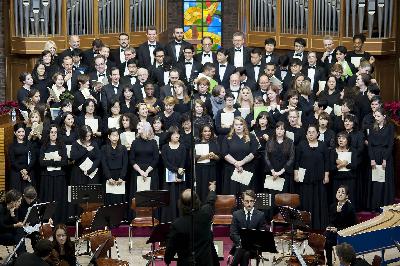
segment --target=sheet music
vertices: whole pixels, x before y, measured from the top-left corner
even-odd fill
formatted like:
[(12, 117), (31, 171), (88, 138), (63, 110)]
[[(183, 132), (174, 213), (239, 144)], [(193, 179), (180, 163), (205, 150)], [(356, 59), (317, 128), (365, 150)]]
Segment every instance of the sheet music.
[(244, 120), (250, 112), (250, 108), (238, 108), (239, 112), (240, 110), (241, 116)]
[(147, 177), (145, 182), (143, 179), (143, 176), (137, 176), (137, 192), (144, 191), (149, 191), (150, 189), (151, 181), (151, 177)]
[(244, 170), (240, 173), (235, 169), (231, 177), (232, 180), (238, 182), (247, 186), (250, 182), (252, 178), (253, 175), (254, 174), (248, 171)]
[(119, 127), (119, 118), (109, 117), (108, 120), (108, 127), (109, 129), (114, 128), (119, 129), (120, 125)]
[(337, 116), (341, 116), (342, 114), (341, 106), (336, 104), (334, 104), (334, 114)]
[(299, 168), (298, 170), (298, 174), (299, 182), (303, 182), (304, 180), (305, 175), (306, 171), (307, 170), (303, 168)]
[(59, 167), (48, 166), (47, 169), (47, 171), (51, 172), (52, 171), (59, 171), (63, 168)]
[(24, 121), (28, 121), (29, 119), (29, 115), (27, 111), (24, 111), (20, 110), (20, 112), (23, 117)]
[(43, 129), (43, 123), (36, 123), (32, 124), (32, 128), (31, 126), (32, 132), (38, 133), (36, 134), (41, 135), (42, 135)]
[(285, 179), (283, 178), (278, 177), (276, 180), (273, 180), (273, 176), (269, 175), (266, 175), (265, 181), (264, 184), (264, 188), (273, 190), (282, 191), (285, 183)]
[(178, 176), (178, 174), (170, 171), (171, 170), (166, 169), (166, 182), (168, 183), (175, 182), (177, 181), (175, 181), (177, 177), (182, 180), (182, 182), (186, 180), (185, 178), (185, 174), (182, 176)]
[(233, 124), (234, 117), (234, 113), (233, 112), (231, 113), (226, 113), (222, 112), (221, 115), (221, 125), (225, 125), (230, 126)]
[[(195, 154), (199, 156), (203, 156), (209, 154), (209, 144), (196, 144), (195, 147)], [(209, 163), (210, 161), (210, 159), (205, 159), (207, 160), (198, 161), (198, 163)]]
[[(351, 160), (352, 152), (337, 152), (338, 156), (338, 160), (344, 161), (345, 160), (349, 163), (351, 163)], [(350, 171), (350, 169), (346, 168), (340, 168), (342, 169), (338, 169), (338, 171)]]
[(324, 133), (320, 133), (318, 137), (319, 142), (320, 141), (324, 141)]
[(359, 67), (360, 63), (362, 57), (351, 57), (351, 63), (357, 68)]
[(61, 92), (57, 89), (56, 85), (54, 85), (50, 88), (47, 89), (49, 89), (49, 93), (52, 98), (53, 98), (55, 102), (60, 102), (60, 98)]
[(135, 132), (122, 132), (120, 135), (121, 144), (125, 146), (128, 150), (130, 150), (132, 143), (135, 139)]
[(376, 165), (375, 169), (372, 169), (372, 181), (376, 182), (380, 182), (381, 183), (385, 182), (385, 169), (383, 169), (382, 165)]
[[(88, 158), (86, 158), (84, 162), (83, 161), (79, 167), (83, 172), (87, 171), (93, 166), (93, 162)], [(96, 168), (92, 173), (87, 175), (90, 179), (93, 179), (96, 174), (98, 170), (98, 168)]]
[(92, 128), (93, 133), (98, 132), (98, 119), (92, 118), (94, 119), (85, 119), (85, 125), (90, 126), (91, 130)]
[(293, 142), (294, 140), (294, 133), (289, 131), (286, 131), (286, 137), (292, 140)]
[(156, 141), (159, 148), (159, 140), (160, 140), (159, 136), (156, 136), (155, 134), (154, 138)]
[(331, 114), (333, 110), (332, 107), (328, 106), (325, 108), (325, 112), (329, 114)]
[(267, 111), (267, 106), (256, 106), (253, 111), (254, 113), (254, 120), (256, 120), (260, 112), (261, 113), (263, 111)]
[(89, 88), (83, 88), (85, 89), (81, 89), (81, 92), (85, 99), (87, 99), (91, 96)]
[(124, 195), (125, 193), (125, 181), (121, 181), (123, 182), (119, 185), (112, 185), (108, 183), (110, 182), (106, 182), (106, 192), (107, 194)]
[(58, 116), (60, 112), (60, 108), (50, 108), (50, 113), (53, 121), (54, 120), (58, 117)]
[(323, 80), (319, 81), (318, 82), (318, 92), (322, 92), (325, 88), (326, 84), (327, 81), (321, 81)]
[(49, 152), (44, 154), (44, 160), (49, 160), (60, 161), (61, 159), (59, 154), (58, 151), (53, 151), (55, 152)]

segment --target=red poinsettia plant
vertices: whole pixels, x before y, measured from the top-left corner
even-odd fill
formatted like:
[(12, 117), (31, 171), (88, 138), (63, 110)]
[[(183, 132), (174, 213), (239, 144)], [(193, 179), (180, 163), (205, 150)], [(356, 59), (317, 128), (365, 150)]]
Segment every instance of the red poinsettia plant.
[(1, 103), (0, 104), (0, 115), (6, 114), (10, 113), (14, 108), (17, 112), (19, 108), (17, 101), (6, 101)]
[(388, 102), (384, 104), (384, 108), (391, 119), (398, 123), (400, 123), (400, 101), (395, 101), (391, 102)]

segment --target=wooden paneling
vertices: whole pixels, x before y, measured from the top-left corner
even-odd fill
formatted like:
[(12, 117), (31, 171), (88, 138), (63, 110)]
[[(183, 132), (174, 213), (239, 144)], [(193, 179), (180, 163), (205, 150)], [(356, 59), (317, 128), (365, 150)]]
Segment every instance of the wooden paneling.
[(18, 88), (22, 86), (21, 82), (19, 81), (19, 77), (20, 73), (25, 72), (31, 72), (34, 66), (35, 62), (35, 57), (30, 57), (14, 56), (12, 57), (7, 57), (6, 60), (7, 85), (6, 94), (6, 99), (11, 100), (15, 100), (16, 98)]
[(10, 120), (10, 116), (7, 114), (8, 115), (4, 115), (0, 116), (0, 190), (5, 190), (7, 177), (6, 172), (8, 173), (9, 165), (10, 164), (8, 156), (8, 148), (11, 143), (12, 143), (14, 134), (13, 133), (13, 126)]

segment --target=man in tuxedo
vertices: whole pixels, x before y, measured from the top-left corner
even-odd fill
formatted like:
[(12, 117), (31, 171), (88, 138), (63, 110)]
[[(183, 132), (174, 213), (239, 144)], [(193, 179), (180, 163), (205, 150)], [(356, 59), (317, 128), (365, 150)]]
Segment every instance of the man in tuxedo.
[[(177, 266), (193, 265), (200, 266), (206, 266), (219, 265), (218, 259), (213, 242), (213, 237), (211, 229), (212, 222), (215, 206), (216, 197), (215, 188), (215, 181), (209, 185), (209, 192), (206, 203), (202, 205), (195, 191), (193, 194), (193, 212), (192, 209), (192, 199), (191, 190), (187, 189), (182, 192), (178, 205), (180, 209), (182, 216), (176, 219), (172, 224), (168, 237), (164, 259), (165, 263), (169, 265), (177, 253), (178, 257)], [(192, 254), (191, 245), (192, 247), (192, 221), (196, 222), (195, 223), (194, 230), (194, 254)], [(192, 215), (194, 216), (192, 220)]]
[(104, 56), (100, 55), (97, 55), (95, 58), (95, 71), (90, 72), (89, 75), (90, 79), (92, 82), (94, 81), (103, 83), (104, 85), (108, 84), (108, 77), (109, 69), (107, 72), (106, 67), (105, 60)]
[(324, 80), (326, 80), (326, 76), (324, 68), (321, 66), (317, 65), (317, 57), (315, 52), (309, 52), (308, 55), (308, 62), (302, 69), (304, 74), (310, 79), (312, 91), (315, 96), (318, 91), (319, 87), (319, 81)]
[(183, 56), (183, 47), (190, 45), (187, 41), (183, 40), (184, 35), (184, 31), (182, 27), (176, 27), (174, 28), (174, 32), (173, 34), (174, 40), (168, 43), (165, 50), (166, 50), (166, 54), (171, 58), (174, 65), (179, 61), (182, 61), (184, 57)]
[[(147, 82), (149, 77), (149, 73), (147, 69), (143, 68), (139, 68), (137, 72), (137, 75), (138, 81), (132, 86), (135, 99), (135, 102), (138, 103), (143, 102), (143, 99), (146, 97), (144, 87), (145, 83)], [(154, 86), (154, 93), (155, 97), (159, 97), (159, 89), (155, 84)]]
[(129, 35), (126, 33), (121, 33), (119, 34), (119, 38), (118, 40), (119, 46), (117, 49), (113, 49), (110, 54), (110, 60), (114, 62), (116, 66), (118, 66), (126, 61), (125, 59), (125, 55), (124, 53), (125, 49), (129, 47)]
[(263, 74), (267, 75), (268, 78), (274, 80), (275, 80), (276, 83), (282, 82), (280, 73), (280, 69), (278, 69), (278, 68), (274, 63), (270, 62), (268, 64), (267, 62), (264, 68), (264, 72)]
[(109, 71), (112, 67), (116, 67), (116, 65), (113, 61), (109, 59), (110, 53), (110, 47), (108, 45), (104, 45), (100, 50), (100, 55), (102, 55), (104, 57), (105, 61), (105, 68), (109, 73)]
[(280, 96), (282, 96), (286, 95), (286, 92), (291, 89), (292, 80), (294, 76), (302, 70), (303, 66), (302, 62), (297, 58), (293, 58), (289, 64), (290, 71), (287, 74), (283, 80), (283, 85), (282, 83), (283, 89)]
[(59, 54), (58, 61), (60, 65), (61, 66), (62, 66), (63, 60), (64, 57), (68, 56), (72, 57), (72, 51), (75, 49), (80, 48), (80, 37), (77, 35), (71, 35), (69, 38), (69, 46), (71, 46)]
[(235, 266), (240, 264), (241, 266), (245, 266), (249, 265), (249, 261), (252, 254), (251, 250), (246, 250), (242, 248), (240, 236), (240, 229), (245, 228), (247, 229), (264, 230), (266, 229), (265, 218), (264, 213), (254, 208), (256, 197), (255, 192), (251, 190), (247, 190), (242, 193), (242, 202), (244, 207), (234, 212), (233, 215), (232, 223), (230, 227), (230, 237), (234, 244), (235, 249), (233, 261), (231, 265)]
[(307, 52), (304, 51), (306, 46), (306, 40), (302, 38), (296, 38), (294, 41), (294, 51), (290, 51), (288, 54), (290, 60), (294, 59), (295, 58), (299, 59), (302, 63), (302, 65), (308, 64), (307, 63)]
[(249, 87), (252, 91), (253, 92), (257, 90), (258, 88), (258, 87), (257, 83), (253, 80), (249, 79), (248, 76), (246, 68), (242, 67), (238, 67), (237, 69), (236, 67), (236, 73), (238, 73), (240, 77), (240, 88), (247, 87)]
[(138, 51), (138, 58), (140, 67), (144, 67), (148, 69), (150, 68), (150, 67), (154, 62), (154, 55), (153, 53), (155, 48), (159, 47), (163, 48), (163, 46), (161, 43), (157, 42), (157, 29), (152, 26), (147, 29), (147, 31), (146, 35), (148, 40), (139, 46)]
[(271, 62), (276, 65), (278, 66), (279, 64), (279, 55), (277, 55), (274, 51), (276, 44), (276, 42), (274, 38), (268, 38), (264, 41), (265, 47), (265, 54), (263, 55), (262, 62), (266, 64)]
[(236, 67), (242, 67), (246, 65), (246, 64), (250, 62), (250, 50), (249, 48), (244, 46), (245, 38), (244, 40), (245, 37), (243, 32), (237, 32), (233, 34), (233, 43), (234, 47), (229, 49), (229, 63), (233, 64)]
[(129, 73), (121, 78), (121, 84), (129, 84), (134, 85), (137, 81), (138, 61), (136, 58), (132, 58), (132, 59), (127, 60), (127, 66)]
[(179, 80), (180, 76), (178, 69), (174, 68), (172, 68), (169, 72), (169, 83), (165, 85), (160, 88), (160, 100), (162, 100), (167, 96), (173, 96), (173, 88), (176, 82)]
[(336, 61), (335, 51), (335, 47), (333, 42), (333, 38), (331, 36), (327, 35), (328, 36), (325, 36), (323, 40), (323, 44), (325, 49), (325, 51), (322, 56), (320, 60), (320, 64), (324, 67), (325, 71), (325, 73), (329, 73), (331, 65), (335, 63)]
[(100, 50), (103, 45), (104, 45), (101, 39), (96, 39), (92, 41), (92, 48), (84, 51), (82, 53), (82, 61), (81, 59), (82, 64), (87, 66), (91, 69), (94, 69), (94, 57), (101, 52), (100, 51)]
[(186, 86), (192, 86), (192, 83), (201, 71), (202, 67), (201, 63), (198, 62), (194, 60), (194, 49), (193, 45), (189, 45), (189, 46), (184, 47), (184, 61), (180, 62), (178, 62), (177, 67), (180, 71), (182, 73), (181, 80), (185, 81)]
[(226, 89), (226, 94), (231, 93), (234, 97), (236, 103), (241, 86), (240, 81), (240, 77), (239, 73), (235, 72), (230, 77), (229, 81), (229, 85)]
[(79, 48), (73, 50), (72, 53), (73, 67), (72, 65), (73, 70), (80, 74), (85, 74), (88, 72), (89, 68), (88, 66), (81, 63), (82, 61), (82, 52)]
[(67, 90), (73, 94), (78, 88), (77, 87), (77, 77), (80, 73), (73, 70), (73, 61), (71, 56), (66, 56), (63, 58), (62, 69), (61, 71), (64, 75), (64, 80)]
[[(153, 52), (155, 60), (154, 64), (151, 66), (149, 70), (150, 74), (150, 79), (151, 79), (153, 83), (157, 83), (159, 87), (163, 86), (168, 83), (169, 74), (169, 70), (171, 67), (172, 61), (169, 57), (165, 58), (165, 51), (163, 48), (159, 47), (153, 50), (155, 51)], [(167, 62), (164, 61), (167, 60)]]
[(203, 37), (202, 42), (202, 52), (195, 55), (194, 58), (197, 62), (199, 62), (203, 65), (208, 62), (209, 63), (213, 63), (213, 64), (217, 62), (217, 57), (215, 53), (211, 51), (212, 49), (213, 44), (213, 40), (211, 37), (205, 36), (207, 37)]
[(230, 87), (229, 86), (229, 80), (231, 75), (235, 72), (235, 68), (232, 64), (228, 63), (228, 60), (229, 54), (228, 50), (222, 47), (217, 50), (217, 60), (218, 62), (219, 63), (215, 64), (216, 72), (215, 79), (218, 83), (226, 88)]
[(109, 108), (111, 101), (115, 98), (120, 99), (122, 95), (122, 86), (120, 83), (120, 73), (118, 68), (114, 67), (110, 70), (111, 74), (110, 79), (110, 83), (104, 86), (101, 92), (102, 96), (101, 97), (101, 103), (104, 114), (109, 115), (110, 115), (110, 108)]
[(131, 47), (129, 47), (124, 50), (124, 57), (125, 61), (121, 63), (118, 67), (120, 71), (121, 75), (128, 75), (129, 73), (129, 71), (127, 61), (136, 57), (136, 52), (135, 48)]
[(265, 65), (262, 61), (262, 52), (260, 48), (255, 48), (251, 50), (251, 52), (250, 63), (246, 64), (245, 67), (247, 73), (247, 77), (251, 80), (257, 82), (258, 82), (259, 76), (264, 73), (263, 72)]

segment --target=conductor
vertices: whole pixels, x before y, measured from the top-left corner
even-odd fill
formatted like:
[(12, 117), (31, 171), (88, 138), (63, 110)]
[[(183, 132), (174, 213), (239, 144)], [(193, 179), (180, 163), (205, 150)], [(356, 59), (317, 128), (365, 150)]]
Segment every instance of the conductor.
[(191, 213), (191, 190), (187, 189), (182, 192), (178, 205), (182, 216), (176, 219), (171, 226), (170, 232), (168, 237), (165, 255), (164, 259), (166, 264), (169, 265), (176, 254), (178, 255), (177, 266), (183, 266), (194, 265), (194, 261), (196, 266), (206, 266), (215, 265), (215, 260), (218, 264), (218, 258), (216, 254), (213, 242), (213, 236), (211, 230), (211, 226), (214, 212), (216, 196), (215, 189), (215, 182), (211, 182), (209, 186), (209, 192), (206, 203), (201, 206), (201, 203), (196, 193), (193, 191), (194, 208), (193, 206), (194, 231), (194, 259), (191, 253), (192, 249), (191, 232), (192, 228)]
[(266, 226), (264, 213), (254, 208), (256, 197), (255, 192), (251, 190), (247, 190), (242, 193), (242, 200), (244, 208), (238, 210), (233, 213), (233, 217), (232, 222), (230, 229), (230, 237), (234, 244), (233, 250), (231, 250), (231, 255), (233, 252), (234, 257), (231, 265), (238, 265), (245, 266), (249, 265), (249, 261), (252, 255), (252, 251), (243, 249), (241, 245), (240, 233), (240, 229), (244, 228), (248, 229), (265, 230)]

